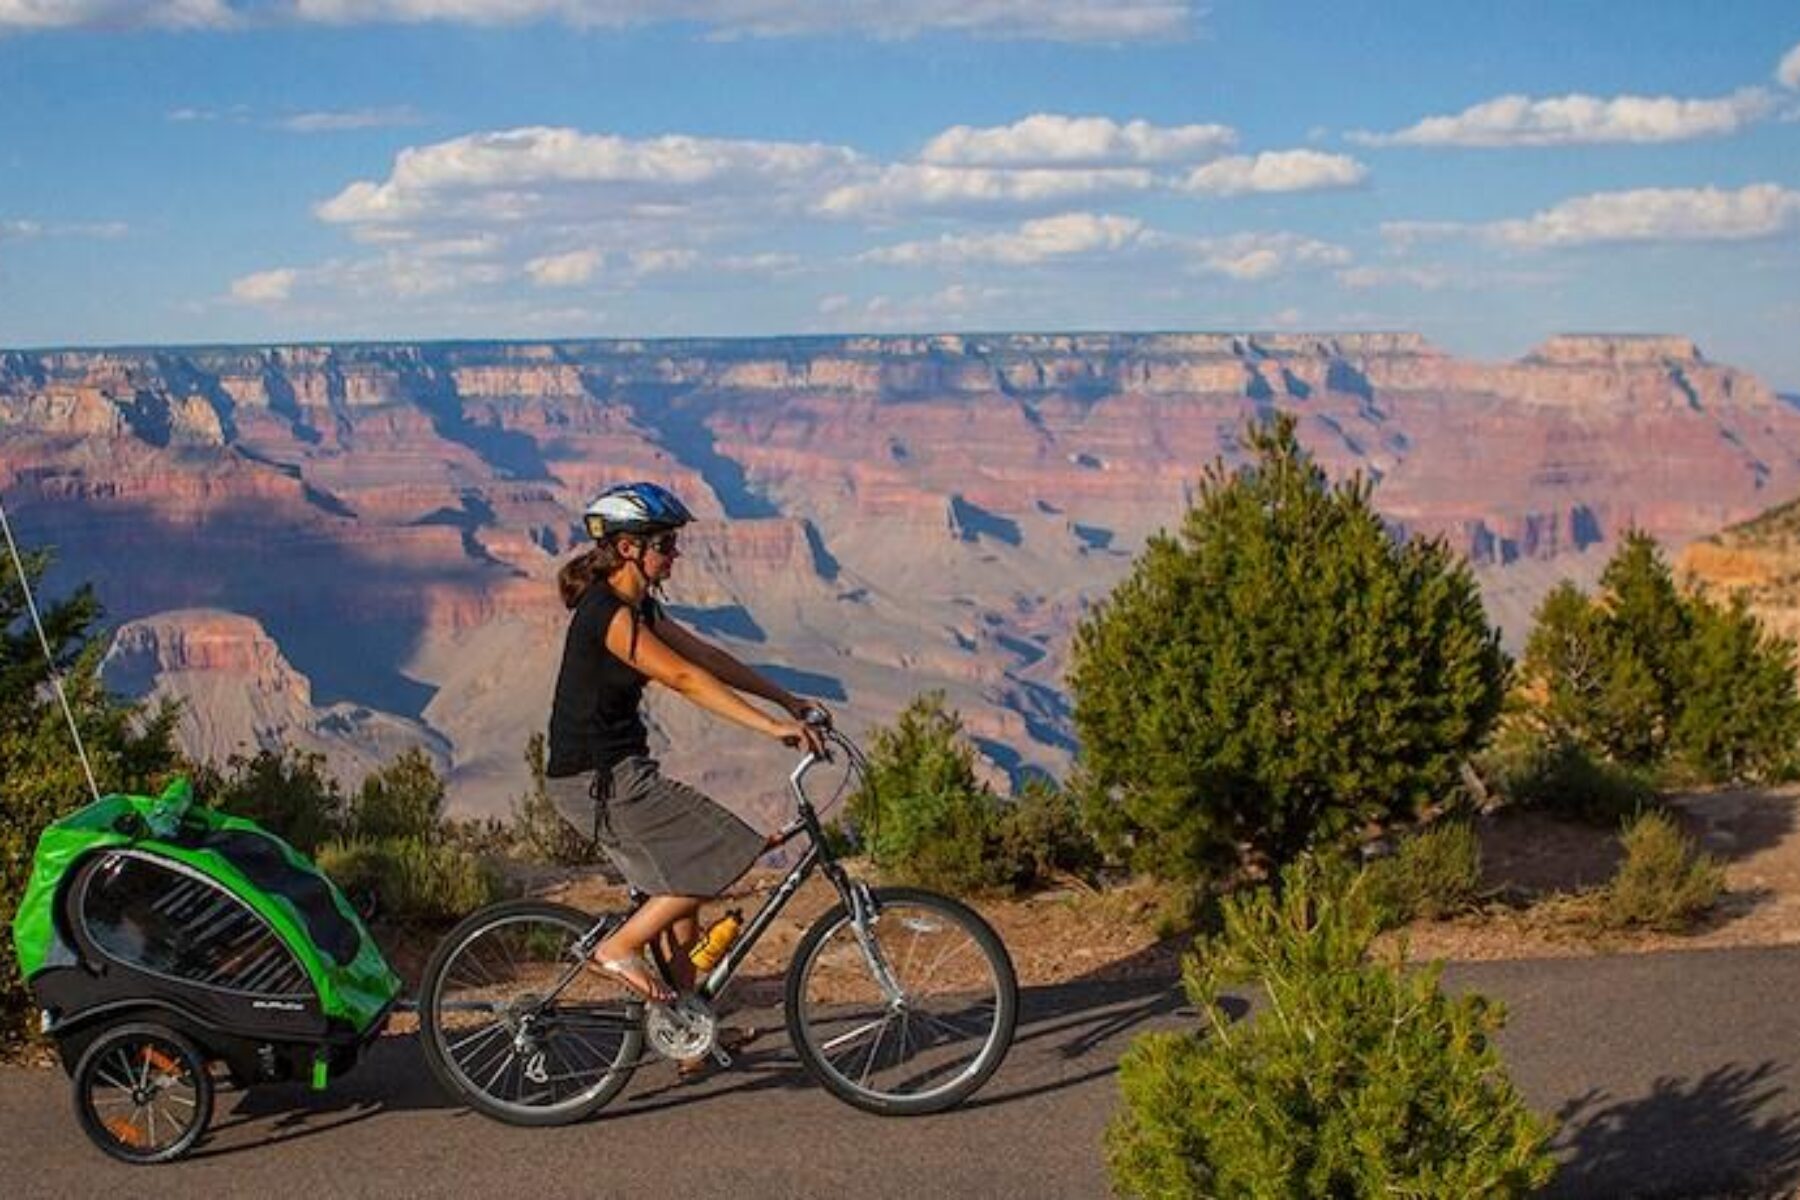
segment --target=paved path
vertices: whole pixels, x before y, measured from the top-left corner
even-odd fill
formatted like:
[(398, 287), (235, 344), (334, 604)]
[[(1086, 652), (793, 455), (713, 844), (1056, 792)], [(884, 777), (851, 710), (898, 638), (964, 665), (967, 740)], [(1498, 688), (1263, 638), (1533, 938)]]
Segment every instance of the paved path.
[[(409, 1038), (387, 1038), (361, 1067), (320, 1097), (288, 1086), (222, 1096), (213, 1136), (190, 1160), (149, 1170), (118, 1167), (89, 1147), (77, 1130), (61, 1073), (0, 1071), (0, 1193), (8, 1197), (117, 1195), (146, 1186), (163, 1195), (460, 1196), (537, 1200), (563, 1196), (757, 1200), (764, 1198), (1100, 1197), (1108, 1193), (1099, 1140), (1116, 1102), (1115, 1063), (1134, 1035), (1146, 1030), (1192, 1028), (1195, 1016), (1171, 982), (1028, 989), (1020, 1039), (1003, 1070), (965, 1110), (936, 1117), (902, 1120), (865, 1116), (834, 1101), (805, 1078), (777, 1033), (755, 1044), (732, 1073), (682, 1088), (664, 1065), (648, 1066), (606, 1116), (577, 1127), (542, 1131), (512, 1129), (444, 1105)], [(1552, 1193), (1565, 1196), (1790, 1194), (1800, 1183), (1800, 1006), (1800, 949), (1729, 951), (1460, 967), (1448, 979), (1506, 999), (1513, 1019), (1502, 1044), (1515, 1078), (1535, 1107), (1564, 1116), (1563, 1168)]]

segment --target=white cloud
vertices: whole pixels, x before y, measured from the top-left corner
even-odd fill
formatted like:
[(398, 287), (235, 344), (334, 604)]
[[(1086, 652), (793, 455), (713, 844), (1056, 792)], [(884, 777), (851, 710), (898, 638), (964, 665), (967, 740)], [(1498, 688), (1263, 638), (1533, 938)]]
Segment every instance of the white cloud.
[(866, 330), (928, 332), (978, 323), (999, 326), (1010, 324), (1006, 314), (1016, 306), (1017, 294), (1006, 288), (958, 283), (926, 295), (906, 297), (876, 296), (860, 302), (842, 293), (822, 297), (817, 309), (830, 329), (842, 331), (862, 331)]
[(401, 127), (421, 124), (423, 118), (408, 105), (382, 108), (307, 112), (277, 119), (273, 125), (290, 132), (309, 133), (351, 131), (364, 129)]
[(300, 273), (293, 268), (281, 268), (258, 272), (238, 278), (230, 284), (230, 298), (240, 304), (257, 305), (277, 305), (287, 302), (290, 298)]
[(564, 253), (537, 257), (527, 262), (525, 271), (539, 287), (571, 287), (588, 283), (603, 264), (604, 254), (600, 251), (589, 248)]
[(1296, 271), (1348, 265), (1351, 253), (1344, 247), (1289, 232), (1257, 233), (1195, 238), (1163, 234), (1145, 235), (1145, 245), (1166, 246), (1185, 257), (1189, 269), (1197, 273), (1220, 275), (1243, 282), (1253, 282)]
[(1525, 219), (1497, 222), (1483, 228), (1488, 235), (1513, 245), (1536, 248), (1624, 242), (1736, 241), (1772, 236), (1800, 226), (1800, 193), (1771, 184), (1755, 184), (1732, 192), (1718, 188), (1678, 189), (1646, 189), (1591, 194), (1567, 200)]
[(1105, 117), (1075, 117), (1036, 113), (1008, 126), (981, 128), (957, 125), (932, 138), (919, 155), (924, 162), (941, 166), (1034, 167), (1095, 167), (1209, 160), (1234, 146), (1237, 135), (1230, 127), (1214, 124), (1159, 127), (1139, 119), (1121, 123)]
[(694, 23), (719, 36), (781, 37), (844, 34), (903, 39), (934, 31), (984, 38), (1109, 43), (1178, 39), (1191, 35), (1197, 15), (1193, 0), (0, 0), (0, 31), (60, 28), (221, 28), (294, 23), (341, 25), (426, 22), (491, 25), (557, 22), (580, 28), (618, 28), (675, 22)]
[(19, 240), (54, 237), (113, 239), (124, 236), (129, 230), (125, 222), (45, 222), (37, 219), (21, 218), (17, 219), (0, 219), (0, 238)]
[(1335, 277), (1340, 285), (1353, 290), (1366, 290), (1388, 288), (1407, 288), (1429, 292), (1448, 290), (1463, 291), (1485, 291), (1500, 287), (1538, 287), (1561, 282), (1563, 277), (1557, 272), (1538, 270), (1499, 270), (1488, 267), (1477, 269), (1436, 264), (1355, 266), (1336, 272)]
[(1382, 222), (1378, 228), (1382, 238), (1393, 247), (1404, 250), (1420, 242), (1441, 241), (1465, 235), (1473, 228), (1468, 223), (1443, 221), (1422, 221), (1411, 220)]
[(1718, 99), (1683, 99), (1672, 97), (1621, 96), (1608, 99), (1580, 94), (1538, 100), (1524, 95), (1507, 95), (1479, 103), (1453, 116), (1431, 116), (1408, 128), (1389, 134), (1359, 132), (1348, 135), (1351, 141), (1368, 145), (1452, 146), (1473, 147), (1555, 146), (1610, 143), (1657, 143), (1727, 135), (1770, 114), (1774, 103), (1763, 89), (1751, 88)]
[(517, 273), (503, 264), (444, 252), (436, 246), (424, 249), (391, 250), (375, 257), (353, 260), (334, 260), (308, 268), (282, 267), (253, 273), (232, 281), (227, 298), (238, 304), (281, 306), (296, 302), (303, 292), (336, 303), (348, 298), (390, 305), (395, 301), (408, 302), (501, 284)]
[(802, 270), (805, 262), (797, 255), (773, 252), (762, 252), (744, 255), (727, 255), (709, 265), (719, 270), (747, 274), (787, 274)]
[(833, 217), (877, 217), (925, 210), (966, 209), (1055, 204), (1092, 196), (1147, 190), (1156, 182), (1149, 170), (1135, 168), (1071, 169), (1003, 169), (948, 167), (926, 164), (897, 164), (882, 169), (871, 179), (834, 188), (816, 205), (819, 212)]
[(647, 275), (690, 271), (700, 265), (701, 257), (695, 249), (684, 247), (662, 247), (632, 251), (628, 257), (633, 271), (639, 275)]
[(1782, 58), (1777, 69), (1776, 78), (1783, 87), (1790, 89), (1800, 89), (1800, 44), (1796, 44)]
[(10, 30), (175, 28), (182, 29), (229, 28), (240, 24), (239, 14), (228, 0), (0, 0), (0, 35)]
[(511, 223), (552, 216), (669, 219), (688, 215), (695, 206), (731, 209), (745, 201), (762, 207), (797, 206), (853, 173), (862, 162), (852, 150), (818, 144), (716, 140), (674, 135), (641, 141), (562, 128), (531, 127), (469, 135), (400, 152), (386, 181), (356, 181), (315, 208), (322, 220), (354, 226), (399, 225), (464, 218)]
[(1363, 265), (1349, 268), (1337, 272), (1335, 277), (1342, 286), (1358, 290), (1389, 287), (1408, 287), (1426, 291), (1440, 290), (1450, 285), (1452, 276), (1442, 268), (1430, 267), (1400, 267)]
[(945, 235), (935, 240), (909, 242), (872, 250), (860, 256), (863, 261), (905, 266), (993, 263), (1009, 266), (1028, 266), (1059, 259), (1116, 252), (1135, 243), (1144, 230), (1143, 222), (1132, 218), (1084, 213), (1072, 213), (1026, 222), (1015, 232), (978, 235)]
[(1367, 175), (1366, 166), (1347, 156), (1299, 149), (1225, 158), (1196, 168), (1180, 183), (1181, 189), (1192, 192), (1225, 196), (1249, 193), (1289, 192), (1351, 187), (1363, 182)]

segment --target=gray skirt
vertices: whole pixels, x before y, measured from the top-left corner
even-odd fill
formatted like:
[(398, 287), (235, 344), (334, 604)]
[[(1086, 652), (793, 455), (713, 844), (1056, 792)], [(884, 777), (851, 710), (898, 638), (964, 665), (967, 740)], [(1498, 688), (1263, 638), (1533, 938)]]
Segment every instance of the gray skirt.
[(549, 798), (560, 814), (585, 835), (592, 835), (630, 885), (653, 895), (714, 897), (745, 873), (766, 850), (765, 837), (695, 788), (661, 776), (656, 759), (632, 756), (605, 770), (546, 780)]

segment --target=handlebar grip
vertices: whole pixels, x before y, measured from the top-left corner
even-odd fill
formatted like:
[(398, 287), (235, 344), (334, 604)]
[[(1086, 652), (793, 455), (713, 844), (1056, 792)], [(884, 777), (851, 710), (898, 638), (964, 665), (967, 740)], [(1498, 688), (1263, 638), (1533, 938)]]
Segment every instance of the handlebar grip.
[(825, 709), (814, 706), (808, 706), (801, 711), (800, 719), (806, 724), (822, 728), (831, 728), (831, 715)]

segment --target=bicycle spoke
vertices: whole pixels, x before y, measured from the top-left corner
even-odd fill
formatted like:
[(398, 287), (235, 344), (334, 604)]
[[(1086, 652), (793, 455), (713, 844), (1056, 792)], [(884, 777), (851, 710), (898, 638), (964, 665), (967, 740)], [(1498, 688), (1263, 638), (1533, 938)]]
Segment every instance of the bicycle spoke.
[[(953, 902), (921, 893), (897, 892), (882, 897), (875, 936), (865, 943), (847, 914), (808, 947), (795, 1013), (802, 1055), (844, 1099), (876, 1111), (933, 1111), (957, 1102), (989, 1075), (1010, 1042), (1013, 1017), (1010, 964), (976, 936), (980, 920)], [(899, 995), (891, 1007), (884, 986), (884, 967)]]
[(556, 905), (513, 907), (511, 912), (498, 912), (489, 925), (473, 924), (422, 989), (428, 1056), (444, 1081), (489, 1115), (531, 1124), (560, 1123), (556, 1114), (580, 1115), (616, 1092), (634, 1067), (641, 1022), (622, 1002), (606, 1002), (605, 988), (572, 951), (594, 922)]
[(494, 1022), (478, 1030), (474, 1033), (459, 1039), (447, 1048), (453, 1052), (474, 1041), (489, 1036), (498, 1031), (503, 1031), (505, 1027), (498, 1022)]

